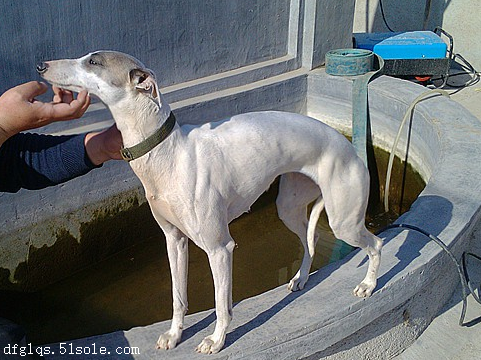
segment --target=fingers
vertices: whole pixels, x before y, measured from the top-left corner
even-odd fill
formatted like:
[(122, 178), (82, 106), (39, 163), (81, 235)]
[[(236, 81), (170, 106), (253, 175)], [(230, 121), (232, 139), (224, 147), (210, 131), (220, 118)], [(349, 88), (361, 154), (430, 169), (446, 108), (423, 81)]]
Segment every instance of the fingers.
[[(54, 95), (52, 103), (56, 104), (59, 103), (68, 103), (68, 104), (72, 103), (75, 99), (74, 100), (74, 95), (72, 91), (67, 90), (54, 86), (52, 86), (53, 91)], [(83, 104), (90, 101), (88, 94), (86, 90), (83, 90), (78, 94), (77, 99), (78, 101)]]
[(108, 153), (111, 159), (122, 160), (122, 157), (120, 151), (123, 146), (123, 140), (120, 132), (117, 128), (115, 122), (112, 126), (105, 131), (107, 137), (107, 141), (105, 141), (105, 146)]
[(68, 103), (72, 102), (74, 99), (73, 93), (70, 91), (54, 86), (52, 86), (52, 89), (54, 93), (53, 102), (54, 103), (62, 103), (60, 102)]
[(122, 137), (115, 124), (109, 128), (100, 132), (94, 132), (86, 134), (84, 142), (88, 157), (89, 157), (93, 164), (99, 165), (106, 161), (114, 159), (115, 160), (121, 160), (122, 158), (119, 150), (122, 148)]
[(87, 91), (83, 90), (78, 94), (77, 99), (71, 102), (71, 105), (73, 105), (77, 108), (76, 112), (77, 116), (75, 117), (79, 117), (83, 115), (88, 108), (90, 104), (90, 97), (87, 92)]
[(61, 97), (61, 101), (57, 104), (53, 104), (55, 112), (54, 113), (54, 119), (63, 120), (68, 120), (78, 118), (82, 116), (90, 105), (90, 98), (88, 95), (87, 91), (83, 90), (77, 95), (77, 99), (74, 99), (74, 94), (70, 91), (56, 88), (54, 91), (57, 97)]
[(90, 98), (87, 91), (86, 90), (82, 90), (78, 95), (76, 100), (83, 104), (88, 103), (87, 108), (90, 103)]
[(90, 104), (90, 98), (86, 91), (82, 91), (77, 97), (78, 98), (68, 103), (64, 103), (54, 104), (53, 120), (69, 120), (81, 117), (86, 111)]
[(63, 94), (62, 93), (62, 89), (57, 87), (53, 86), (52, 89), (54, 93), (54, 96), (52, 102), (54, 103), (58, 103), (62, 102), (62, 98)]
[(12, 89), (13, 90), (18, 94), (20, 95), (22, 99), (31, 102), (33, 101), (35, 97), (45, 93), (49, 87), (44, 83), (36, 81), (32, 81), (30, 82), (19, 85)]
[(7, 138), (19, 132), (40, 127), (56, 121), (69, 120), (78, 118), (82, 116), (90, 105), (90, 98), (87, 92), (83, 91), (79, 93), (76, 100), (72, 92), (53, 87), (54, 95), (54, 102), (47, 103), (37, 100), (36, 97), (46, 92), (48, 88), (47, 84), (36, 81), (32, 81), (17, 86), (8, 90), (0, 96), (1, 117), (0, 122), (1, 129)]
[(70, 120), (78, 118), (82, 116), (90, 105), (90, 98), (85, 90), (81, 92), (75, 100), (72, 95), (62, 93), (65, 91), (57, 91), (56, 96), (68, 100), (73, 99), (70, 102), (59, 102), (45, 103), (38, 101), (34, 101), (32, 105), (37, 113), (39, 119), (43, 122), (47, 123), (57, 121)]

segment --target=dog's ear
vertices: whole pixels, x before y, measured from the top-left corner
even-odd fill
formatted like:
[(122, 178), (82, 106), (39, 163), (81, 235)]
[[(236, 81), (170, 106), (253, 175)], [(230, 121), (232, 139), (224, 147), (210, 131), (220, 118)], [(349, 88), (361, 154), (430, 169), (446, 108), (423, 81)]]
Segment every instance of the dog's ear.
[(152, 72), (139, 69), (134, 69), (130, 71), (130, 80), (132, 85), (139, 91), (146, 94), (154, 101), (159, 105), (159, 94), (156, 81), (154, 76)]

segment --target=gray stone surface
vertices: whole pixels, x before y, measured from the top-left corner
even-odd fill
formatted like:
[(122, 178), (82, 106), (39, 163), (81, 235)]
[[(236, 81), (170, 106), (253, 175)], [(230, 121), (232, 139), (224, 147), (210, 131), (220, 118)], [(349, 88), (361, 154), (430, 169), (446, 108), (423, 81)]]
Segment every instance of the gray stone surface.
[[(465, 321), (467, 326), (459, 327), (459, 321), (462, 309), (462, 290), (459, 283), (451, 298), (440, 311), (429, 326), (413, 344), (395, 359), (398, 360), (415, 360), (429, 358), (434, 358), (442, 360), (466, 360), (476, 359), (481, 352), (480, 342), (481, 334), (481, 305), (476, 302), (471, 294), (469, 298)], [(457, 102), (463, 106), (479, 119), (481, 119), (481, 89), (478, 84), (455, 92), (451, 97)], [(481, 282), (481, 263), (476, 261), (470, 261), (468, 266), (469, 276), (476, 288)], [(468, 251), (481, 256), (481, 245), (480, 228), (479, 223), (473, 234)]]
[[(399, 360), (414, 360), (430, 358), (442, 360), (473, 360), (478, 358), (481, 353), (481, 305), (475, 301), (471, 294), (468, 298), (468, 303), (464, 327), (459, 326), (459, 322), (462, 310), (462, 290), (459, 283), (452, 296), (429, 326), (417, 340), (407, 349), (401, 354), (394, 359)], [(468, 267), (469, 275), (475, 287), (481, 285), (481, 263), (476, 261), (471, 260)], [(478, 227), (473, 235), (469, 251), (481, 256), (481, 245), (480, 228)]]

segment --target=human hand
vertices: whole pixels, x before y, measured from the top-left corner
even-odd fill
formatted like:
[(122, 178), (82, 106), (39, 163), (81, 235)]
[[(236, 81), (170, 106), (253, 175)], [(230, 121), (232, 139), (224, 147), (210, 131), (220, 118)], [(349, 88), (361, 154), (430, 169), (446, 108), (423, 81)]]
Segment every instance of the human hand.
[(90, 103), (90, 99), (86, 91), (82, 91), (78, 95), (75, 100), (72, 92), (53, 87), (54, 95), (53, 102), (45, 103), (37, 100), (34, 98), (46, 92), (48, 88), (46, 84), (35, 81), (31, 81), (8, 90), (0, 96), (0, 145), (11, 136), (19, 132), (40, 127), (56, 121), (70, 120), (81, 117), (87, 109)]
[(84, 143), (88, 155), (93, 164), (99, 165), (106, 161), (111, 159), (120, 160), (122, 159), (120, 152), (120, 150), (123, 146), (122, 137), (115, 124), (103, 131), (88, 133), (85, 138)]

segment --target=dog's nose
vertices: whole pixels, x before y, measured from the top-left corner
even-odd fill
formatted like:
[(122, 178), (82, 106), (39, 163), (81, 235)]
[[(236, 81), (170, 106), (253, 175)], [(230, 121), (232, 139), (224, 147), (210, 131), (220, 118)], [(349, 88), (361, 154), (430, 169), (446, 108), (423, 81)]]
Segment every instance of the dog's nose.
[(45, 73), (48, 68), (48, 64), (44, 62), (41, 62), (37, 64), (36, 69), (39, 74), (41, 74)]

